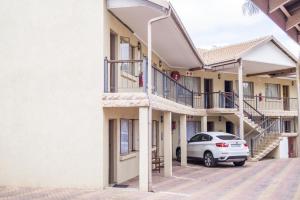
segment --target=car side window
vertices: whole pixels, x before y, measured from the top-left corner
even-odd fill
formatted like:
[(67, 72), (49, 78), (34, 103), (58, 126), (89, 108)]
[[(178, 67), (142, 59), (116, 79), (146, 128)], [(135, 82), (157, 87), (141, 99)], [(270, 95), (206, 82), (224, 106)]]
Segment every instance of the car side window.
[(194, 136), (190, 139), (189, 143), (190, 142), (198, 142), (200, 139), (200, 135), (198, 134)]
[(200, 139), (201, 142), (211, 141), (212, 139), (212, 137), (206, 134), (201, 134)]

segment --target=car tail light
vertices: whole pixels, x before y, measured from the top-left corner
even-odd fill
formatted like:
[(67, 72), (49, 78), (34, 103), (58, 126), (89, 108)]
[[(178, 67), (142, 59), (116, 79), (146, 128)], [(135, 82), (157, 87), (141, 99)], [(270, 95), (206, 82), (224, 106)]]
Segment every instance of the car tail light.
[(216, 146), (219, 147), (228, 147), (229, 145), (225, 143), (216, 143)]
[(247, 145), (245, 142), (244, 147), (248, 147), (248, 143)]

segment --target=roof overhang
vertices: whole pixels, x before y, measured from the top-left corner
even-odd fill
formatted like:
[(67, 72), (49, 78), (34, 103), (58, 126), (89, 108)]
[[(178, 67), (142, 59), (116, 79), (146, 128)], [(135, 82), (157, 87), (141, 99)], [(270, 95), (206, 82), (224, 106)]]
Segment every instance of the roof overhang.
[(269, 39), (264, 41), (256, 46), (246, 51), (241, 53), (234, 59), (226, 61), (222, 63), (216, 63), (210, 66), (211, 70), (215, 71), (219, 71), (231, 73), (238, 73), (238, 67), (241, 61), (243, 65), (243, 74), (248, 77), (253, 76), (259, 76), (280, 77), (287, 77), (291, 78), (295, 75), (297, 64), (297, 60), (295, 56), (291, 53), (278, 41), (274, 37), (270, 37)]
[(252, 0), (253, 3), (258, 7), (268, 16), (283, 30), (295, 41), (299, 44), (300, 44), (300, 1), (298, 0)]
[(169, 2), (161, 0), (107, 0), (107, 9), (120, 20), (145, 44), (147, 44), (147, 27), (148, 21), (154, 18), (165, 15), (170, 11), (170, 17), (153, 23), (152, 26), (152, 50), (159, 56), (161, 60), (165, 62), (171, 67), (188, 69), (198, 67), (202, 68), (203, 63), (196, 49), (174, 9)]

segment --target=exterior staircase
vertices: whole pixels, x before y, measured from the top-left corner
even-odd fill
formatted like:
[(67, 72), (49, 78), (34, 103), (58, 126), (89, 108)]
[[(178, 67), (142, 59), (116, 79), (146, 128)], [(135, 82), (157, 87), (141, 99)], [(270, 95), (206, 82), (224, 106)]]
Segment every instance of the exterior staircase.
[(262, 159), (266, 156), (273, 150), (277, 147), (279, 146), (281, 138), (280, 139), (280, 134), (273, 134), (270, 136), (266, 136), (258, 146), (254, 149), (253, 150), (253, 156), (251, 156), (250, 160), (253, 161), (258, 161)]
[[(273, 150), (278, 147), (281, 139), (280, 128), (280, 119), (272, 119), (266, 116), (255, 108), (249, 103), (245, 99), (243, 102), (244, 112), (243, 121), (247, 126), (249, 131), (245, 133), (244, 137), (248, 144), (251, 152), (251, 158), (248, 160), (254, 161), (258, 161), (262, 159), (266, 156)], [(239, 107), (238, 102), (238, 95), (234, 93), (235, 97), (234, 105), (237, 109)], [(237, 119), (241, 117), (238, 112), (234, 114), (237, 118)]]

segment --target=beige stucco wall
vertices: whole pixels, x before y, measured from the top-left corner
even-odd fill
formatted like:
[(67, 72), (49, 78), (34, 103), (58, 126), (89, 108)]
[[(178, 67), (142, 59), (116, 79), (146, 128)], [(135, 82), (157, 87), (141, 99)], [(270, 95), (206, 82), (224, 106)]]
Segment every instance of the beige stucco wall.
[(101, 120), (99, 97), (101, 90), (102, 48), (103, 1), (93, 1), (57, 0), (47, 1), (25, 0), (21, 2), (16, 0), (4, 0), (0, 2), (1, 18), (0, 47), (1, 45), (0, 62), (1, 75), (0, 82), (0, 168), (0, 185), (70, 187), (100, 187), (101, 170), (100, 149)]
[[(105, 120), (106, 127), (108, 127), (108, 121), (111, 119), (116, 119), (117, 125), (114, 143), (116, 144), (116, 150), (115, 148), (116, 154), (116, 179), (117, 183), (121, 183), (137, 176), (139, 172), (139, 150), (133, 152), (128, 155), (122, 156), (120, 154), (120, 119), (139, 119), (139, 108), (105, 108), (104, 111), (106, 119)], [(152, 120), (159, 121), (159, 127), (163, 127), (163, 123), (160, 122), (160, 117), (161, 119), (162, 112), (153, 110), (152, 115)], [(163, 155), (163, 143), (160, 136), (160, 154)], [(139, 138), (139, 131), (138, 127), (135, 127), (135, 132)], [(108, 177), (109, 172), (107, 171), (104, 176)], [(159, 133), (162, 134), (161, 128), (159, 128)], [(105, 149), (107, 150), (106, 154), (109, 155), (108, 148)], [(106, 128), (105, 132), (108, 133), (108, 131)], [(106, 162), (109, 163), (108, 159)], [(105, 144), (108, 145), (108, 142)]]
[[(237, 82), (238, 78), (237, 74), (228, 73), (220, 72), (196, 71), (194, 71), (193, 73), (192, 71), (192, 76), (201, 78), (201, 92), (205, 91), (204, 90), (204, 79), (213, 79), (213, 84), (214, 92), (223, 91), (224, 91), (224, 81), (227, 80), (232, 80), (233, 82), (233, 89), (236, 93), (237, 91)], [(290, 88), (290, 97), (292, 98), (296, 98), (297, 96), (297, 90), (296, 81), (294, 80), (292, 86), (292, 80), (275, 78), (261, 77), (255, 76), (257, 77), (243, 77), (245, 82), (246, 81), (250, 81), (254, 82), (254, 95), (259, 95), (260, 92), (264, 97), (265, 95), (265, 84), (267, 83), (271, 83), (284, 85), (288, 85)], [(186, 75), (186, 71), (180, 71), (181, 75)], [(220, 79), (218, 79), (218, 74), (220, 73)], [(281, 97), (282, 95), (282, 88), (281, 90)]]

